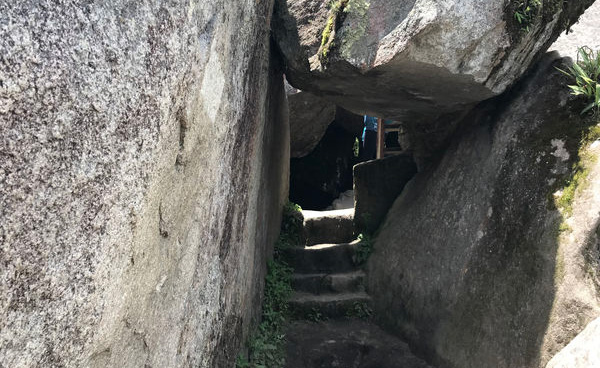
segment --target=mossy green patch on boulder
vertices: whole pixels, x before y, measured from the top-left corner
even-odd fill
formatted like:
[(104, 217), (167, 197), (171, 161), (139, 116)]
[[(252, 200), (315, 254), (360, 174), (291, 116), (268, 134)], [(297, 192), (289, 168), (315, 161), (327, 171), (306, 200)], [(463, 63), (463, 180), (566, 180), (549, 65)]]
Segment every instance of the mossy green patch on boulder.
[(352, 59), (357, 53), (355, 49), (357, 47), (365, 48), (365, 45), (360, 41), (365, 39), (370, 20), (368, 14), (370, 3), (365, 0), (350, 0), (344, 10), (347, 14), (346, 18), (347, 22), (343, 30), (340, 51), (342, 58), (347, 59)]

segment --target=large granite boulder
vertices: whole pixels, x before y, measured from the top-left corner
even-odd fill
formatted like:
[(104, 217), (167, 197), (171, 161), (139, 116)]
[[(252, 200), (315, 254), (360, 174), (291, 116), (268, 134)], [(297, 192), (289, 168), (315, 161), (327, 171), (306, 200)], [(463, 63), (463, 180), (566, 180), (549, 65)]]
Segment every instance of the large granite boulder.
[(600, 317), (588, 325), (580, 334), (555, 356), (551, 360), (546, 366), (546, 368), (594, 368), (600, 366)]
[(289, 107), (290, 135), (290, 142), (291, 158), (297, 158), (304, 157), (312, 151), (322, 139), (328, 127), (335, 119), (337, 109), (335, 105), (325, 100), (310, 93), (295, 90), (289, 91), (287, 93)]
[(368, 264), (368, 288), (381, 323), (397, 333), (405, 336), (431, 360), (445, 367), (468, 368), (492, 367), (499, 368), (541, 368), (591, 321), (600, 316), (598, 226), (600, 222), (600, 159), (600, 141), (581, 146), (581, 135), (587, 135), (589, 143), (600, 138), (600, 129), (595, 118), (584, 118), (579, 114), (584, 105), (578, 100), (571, 100), (566, 85), (569, 81), (553, 68), (563, 62), (553, 54), (548, 56), (529, 76), (507, 95), (481, 105), (465, 119), (470, 127), (456, 137), (442, 159), (409, 182), (390, 210), (374, 244), (374, 252)]
[(289, 137), (282, 72), (269, 62), (269, 19), (272, 9), (271, 1), (229, 2), (218, 0), (127, 1), (24, 1), (0, 2), (0, 272), (0, 367), (230, 367), (260, 308), (266, 259), (277, 235), (282, 205), (286, 196)]
[(518, 1), (492, 0), (485, 1), (477, 0), (276, 0), (273, 28), (274, 37), (286, 61), (286, 76), (295, 87), (324, 96), (337, 104), (360, 114), (368, 113), (396, 120), (428, 121), (442, 114), (462, 110), (467, 106), (497, 95), (517, 81), (537, 58), (594, 0), (568, 1), (544, 1), (532, 11), (530, 25), (519, 24), (514, 16), (516, 12), (523, 12)]

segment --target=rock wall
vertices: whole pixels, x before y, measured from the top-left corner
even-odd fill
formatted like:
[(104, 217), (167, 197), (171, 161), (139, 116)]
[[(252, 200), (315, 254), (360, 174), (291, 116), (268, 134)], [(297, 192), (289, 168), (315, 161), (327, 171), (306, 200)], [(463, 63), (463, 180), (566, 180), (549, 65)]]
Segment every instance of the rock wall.
[[(463, 131), (455, 136), (453, 143), (437, 164), (418, 174), (406, 187), (391, 209), (376, 241), (368, 267), (369, 288), (380, 322), (396, 333), (404, 336), (440, 367), (475, 368), (542, 367), (591, 321), (600, 316), (598, 251), (596, 230), (600, 221), (598, 212), (600, 187), (600, 141), (581, 148), (580, 137), (591, 125), (595, 140), (599, 138), (597, 121), (579, 116), (584, 104), (569, 98), (566, 78), (553, 68), (560, 65), (551, 54), (528, 78), (505, 96), (480, 106), (464, 120)], [(568, 193), (578, 181), (579, 187), (571, 200)], [(572, 170), (574, 162), (580, 164), (577, 177)]]
[(230, 367), (260, 307), (265, 260), (279, 230), (280, 209), (287, 192), (287, 166), (289, 162), (289, 131), (281, 71), (269, 59), (270, 1), (112, 1), (44, 2), (26, 0), (0, 3), (0, 277), (0, 367)]
[(397, 155), (386, 158), (359, 163), (353, 167), (354, 209), (354, 233), (357, 235), (364, 232), (372, 234), (379, 228), (393, 203), (403, 190), (405, 186), (417, 173), (417, 168), (411, 156), (407, 155)]

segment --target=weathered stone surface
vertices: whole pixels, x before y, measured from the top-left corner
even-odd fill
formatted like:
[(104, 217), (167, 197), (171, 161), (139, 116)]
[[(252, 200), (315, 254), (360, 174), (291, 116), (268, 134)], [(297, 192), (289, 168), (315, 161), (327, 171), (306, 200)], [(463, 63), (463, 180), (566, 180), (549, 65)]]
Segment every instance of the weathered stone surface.
[(289, 156), (289, 132), (281, 72), (268, 65), (270, 1), (255, 2), (193, 1), (110, 1), (13, 1), (0, 3), (0, 268), (0, 367), (223, 367), (231, 365), (237, 349), (257, 314), (269, 245), (274, 242), (287, 185), (286, 173)]
[(357, 244), (352, 243), (337, 244), (333, 243), (315, 245), (299, 248), (291, 248), (286, 250), (286, 259), (290, 266), (294, 268), (295, 272), (307, 274), (318, 273), (342, 273), (354, 271), (355, 265), (353, 259), (356, 252)]
[(291, 157), (303, 157), (310, 153), (317, 145), (321, 140), (326, 131), (328, 126), (334, 121), (336, 112), (336, 106), (324, 99), (307, 92), (297, 91), (298, 92), (288, 93), (289, 108), (290, 114), (290, 131)]
[(303, 211), (304, 219), (304, 228), (306, 243), (309, 246), (319, 244), (328, 244), (349, 242), (353, 240), (353, 227), (354, 207), (349, 209), (325, 211)]
[(575, 60), (577, 59), (577, 47), (587, 46), (595, 50), (600, 50), (600, 37), (597, 36), (600, 34), (600, 2), (595, 2), (591, 7), (587, 9), (576, 24), (572, 26), (572, 27), (568, 33), (564, 32), (550, 48), (550, 50), (556, 50), (563, 56), (568, 56)]
[(502, 0), (435, 0), (353, 0), (335, 2), (345, 5), (332, 29), (327, 55), (323, 58), (322, 37), (329, 17), (328, 0), (276, 0), (274, 23), (274, 36), (286, 60), (286, 77), (295, 87), (326, 97), (335, 103), (359, 114), (367, 113), (391, 119), (428, 121), (441, 114), (464, 109), (470, 105), (499, 94), (521, 77), (531, 64), (556, 38), (568, 24), (574, 21), (593, 0), (570, 2), (545, 2), (538, 18), (530, 27), (529, 32), (522, 32), (514, 17), (515, 3)]
[(591, 323), (572, 341), (549, 362), (546, 368), (595, 368), (600, 367), (600, 319), (597, 319)]
[(369, 161), (354, 166), (354, 184), (355, 202), (354, 229), (355, 234), (363, 232), (373, 233), (377, 230), (383, 221), (389, 209), (407, 184), (417, 172), (417, 168), (411, 156), (397, 155), (382, 159)]
[(308, 322), (295, 322), (291, 324), (286, 335), (288, 339), (286, 368), (342, 367), (371, 368), (430, 368), (427, 363), (413, 355), (406, 343), (386, 333), (374, 325), (364, 321), (356, 320), (347, 321), (332, 321), (316, 323)]
[(374, 245), (374, 252), (368, 264), (368, 289), (381, 322), (409, 339), (436, 362), (445, 367), (475, 368), (542, 367), (591, 321), (600, 316), (597, 228), (599, 221), (600, 163), (590, 159), (589, 178), (576, 193), (571, 214), (556, 210), (553, 195), (570, 178), (572, 163), (588, 156), (600, 156), (600, 142), (593, 145), (594, 151), (578, 154), (581, 131), (591, 124), (597, 124), (593, 119), (583, 120), (580, 115), (582, 104), (570, 99), (566, 78), (554, 69), (558, 64), (549, 56), (531, 75), (507, 96), (484, 104), (465, 119), (471, 126), (457, 137), (441, 160), (429, 169), (418, 174), (406, 187), (391, 209)]

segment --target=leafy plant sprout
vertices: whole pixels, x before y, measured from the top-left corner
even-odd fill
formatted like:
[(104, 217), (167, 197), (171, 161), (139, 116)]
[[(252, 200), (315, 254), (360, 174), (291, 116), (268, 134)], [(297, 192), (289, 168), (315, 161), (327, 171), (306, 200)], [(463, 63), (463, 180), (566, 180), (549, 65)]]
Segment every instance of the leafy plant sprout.
[(566, 71), (559, 68), (556, 68), (564, 74), (574, 79), (575, 85), (567, 85), (571, 90), (571, 94), (575, 96), (583, 96), (588, 101), (588, 105), (582, 110), (581, 114), (584, 114), (591, 110), (595, 113), (600, 112), (600, 52), (593, 50), (586, 46), (578, 48), (577, 59), (576, 63), (568, 67)]
[(529, 32), (530, 26), (534, 21), (538, 14), (542, 6), (542, 0), (516, 0), (516, 9), (514, 13), (515, 20), (521, 25), (523, 31)]
[(288, 301), (292, 291), (291, 287), (293, 270), (283, 259), (282, 252), (289, 247), (299, 246), (301, 241), (302, 218), (300, 206), (290, 202), (284, 206), (280, 236), (275, 245), (274, 259), (267, 262), (267, 274), (265, 278), (264, 300), (262, 312), (262, 320), (257, 330), (248, 341), (248, 357), (241, 353), (237, 356), (236, 368), (279, 368), (285, 366), (285, 341), (284, 326), (289, 315), (289, 309)]
[(354, 256), (354, 260), (355, 264), (361, 266), (365, 264), (373, 251), (373, 240), (369, 234), (365, 233), (361, 233), (358, 237), (359, 242)]
[(347, 311), (346, 316), (346, 317), (351, 318), (358, 318), (363, 320), (367, 320), (371, 318), (373, 314), (373, 312), (370, 306), (364, 302), (355, 302), (352, 307), (352, 308)]

